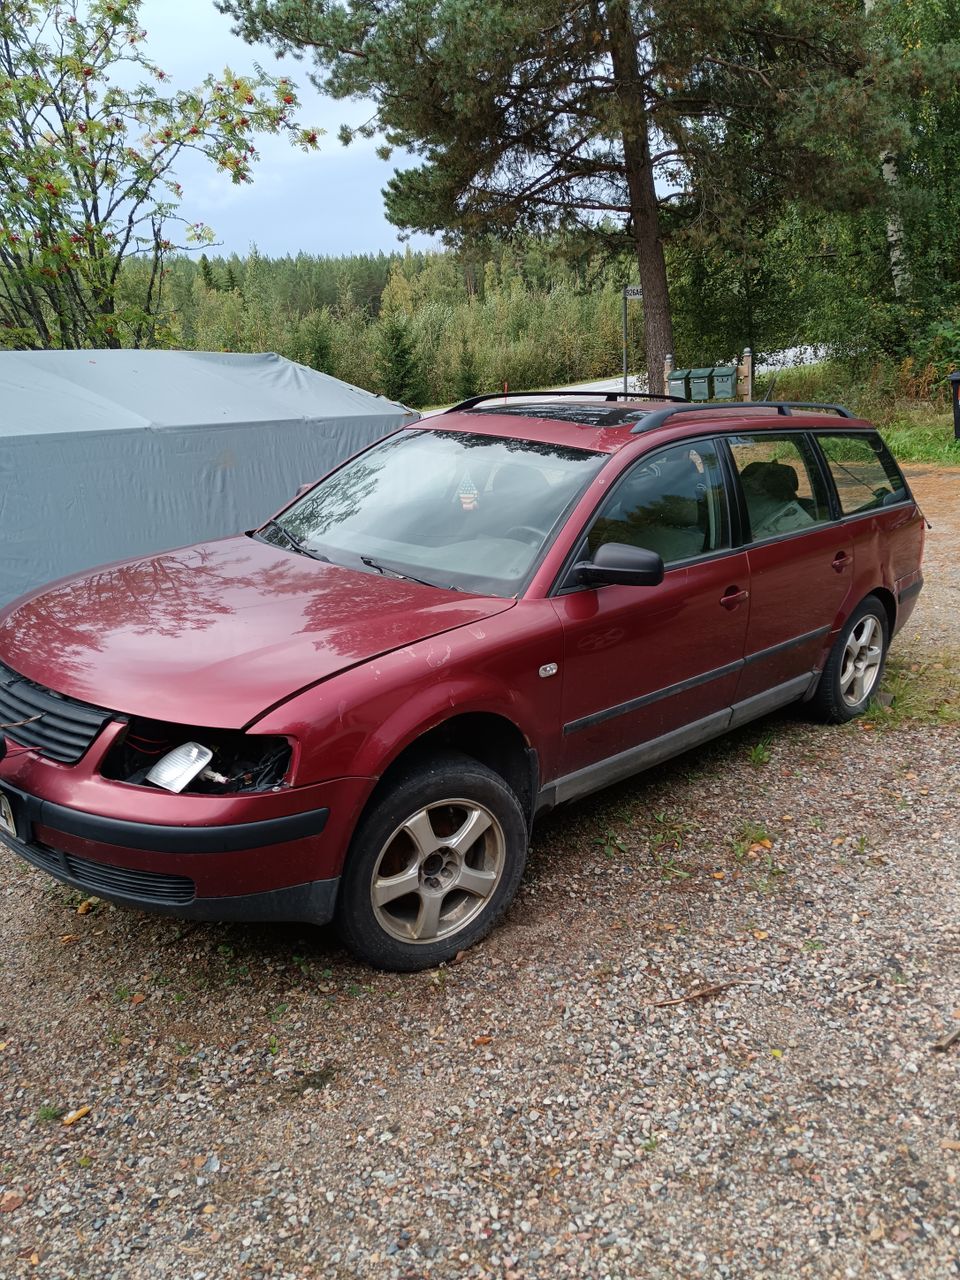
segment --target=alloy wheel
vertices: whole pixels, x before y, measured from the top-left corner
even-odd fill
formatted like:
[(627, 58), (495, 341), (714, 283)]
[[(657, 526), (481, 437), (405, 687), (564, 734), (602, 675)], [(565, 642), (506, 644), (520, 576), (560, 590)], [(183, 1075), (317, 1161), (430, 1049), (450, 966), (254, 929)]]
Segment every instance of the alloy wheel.
[(475, 800), (449, 798), (421, 807), (395, 829), (378, 856), (370, 886), (371, 903), (379, 925), (392, 936), (404, 942), (431, 943), (455, 934), (484, 910), (503, 875), (506, 859), (506, 839), (500, 823), (490, 810)]
[(860, 705), (872, 692), (877, 681), (883, 657), (883, 631), (879, 620), (871, 614), (866, 614), (853, 628), (847, 640), (842, 658), (839, 682), (841, 694), (845, 703), (851, 707)]

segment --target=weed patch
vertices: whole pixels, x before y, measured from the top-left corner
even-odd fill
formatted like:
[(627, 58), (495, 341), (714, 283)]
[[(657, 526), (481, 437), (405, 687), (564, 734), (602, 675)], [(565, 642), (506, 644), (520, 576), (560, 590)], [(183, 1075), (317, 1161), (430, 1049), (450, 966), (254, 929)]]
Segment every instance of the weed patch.
[(893, 730), (910, 723), (933, 725), (960, 723), (960, 659), (953, 655), (945, 655), (937, 660), (915, 661), (898, 654), (891, 655), (888, 661), (880, 699), (872, 706), (863, 722), (855, 721), (854, 725), (869, 725), (882, 730)]

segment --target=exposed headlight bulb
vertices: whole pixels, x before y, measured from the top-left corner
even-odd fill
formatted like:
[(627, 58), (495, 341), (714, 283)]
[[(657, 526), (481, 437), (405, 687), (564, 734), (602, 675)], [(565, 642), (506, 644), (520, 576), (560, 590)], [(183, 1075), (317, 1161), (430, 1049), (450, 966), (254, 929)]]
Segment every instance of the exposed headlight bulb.
[(231, 780), (228, 776), (210, 767), (205, 767), (198, 776), (203, 780), (215, 783), (219, 785), (227, 785)]

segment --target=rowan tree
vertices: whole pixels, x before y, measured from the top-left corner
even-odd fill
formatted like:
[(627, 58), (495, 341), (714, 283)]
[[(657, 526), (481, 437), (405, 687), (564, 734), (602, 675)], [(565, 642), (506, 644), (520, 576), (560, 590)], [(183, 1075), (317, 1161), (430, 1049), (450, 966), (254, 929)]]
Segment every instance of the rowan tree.
[[(317, 131), (296, 125), (297, 96), (289, 79), (225, 71), (192, 90), (173, 90), (166, 75), (146, 54), (138, 0), (5, 0), (0, 5), (0, 347), (51, 348), (140, 346), (152, 342), (161, 299), (164, 259), (174, 250), (209, 244), (214, 233), (180, 214), (181, 189), (175, 174), (176, 161), (186, 151), (198, 151), (235, 183), (251, 182), (258, 134), (285, 132), (304, 150), (317, 146)], [(147, 265), (123, 280), (123, 265), (135, 257)]]

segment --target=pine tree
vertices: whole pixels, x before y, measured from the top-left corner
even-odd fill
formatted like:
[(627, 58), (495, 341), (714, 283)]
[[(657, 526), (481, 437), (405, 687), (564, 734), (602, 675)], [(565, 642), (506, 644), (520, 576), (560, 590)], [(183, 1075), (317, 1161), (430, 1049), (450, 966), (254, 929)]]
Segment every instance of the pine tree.
[(426, 399), (426, 394), (423, 376), (411, 336), (407, 318), (400, 311), (392, 310), (381, 315), (377, 325), (377, 340), (378, 372), (381, 392), (388, 398), (414, 408), (422, 406)]
[(916, 89), (924, 84), (920, 55), (903, 55), (895, 69), (887, 50), (870, 45), (860, 0), (534, 0), (242, 0), (216, 0), (245, 38), (314, 58), (317, 81), (335, 97), (371, 97), (377, 109), (370, 123), (341, 137), (384, 135), (384, 158), (393, 146), (408, 146), (422, 162), (393, 175), (386, 189), (387, 214), (399, 227), (464, 236), (488, 234), (508, 238), (527, 230), (574, 229), (614, 250), (631, 249), (644, 295), (644, 337), (650, 386), (657, 391), (674, 333), (663, 242), (671, 236), (693, 236), (714, 253), (732, 245), (746, 253), (784, 206), (798, 199), (825, 208), (848, 208), (881, 200), (884, 186), (876, 161), (904, 136), (897, 109), (912, 74)]
[(305, 320), (308, 349), (308, 360), (311, 367), (321, 372), (330, 372), (333, 364), (333, 348), (332, 325), (329, 311), (324, 310), (310, 314)]

